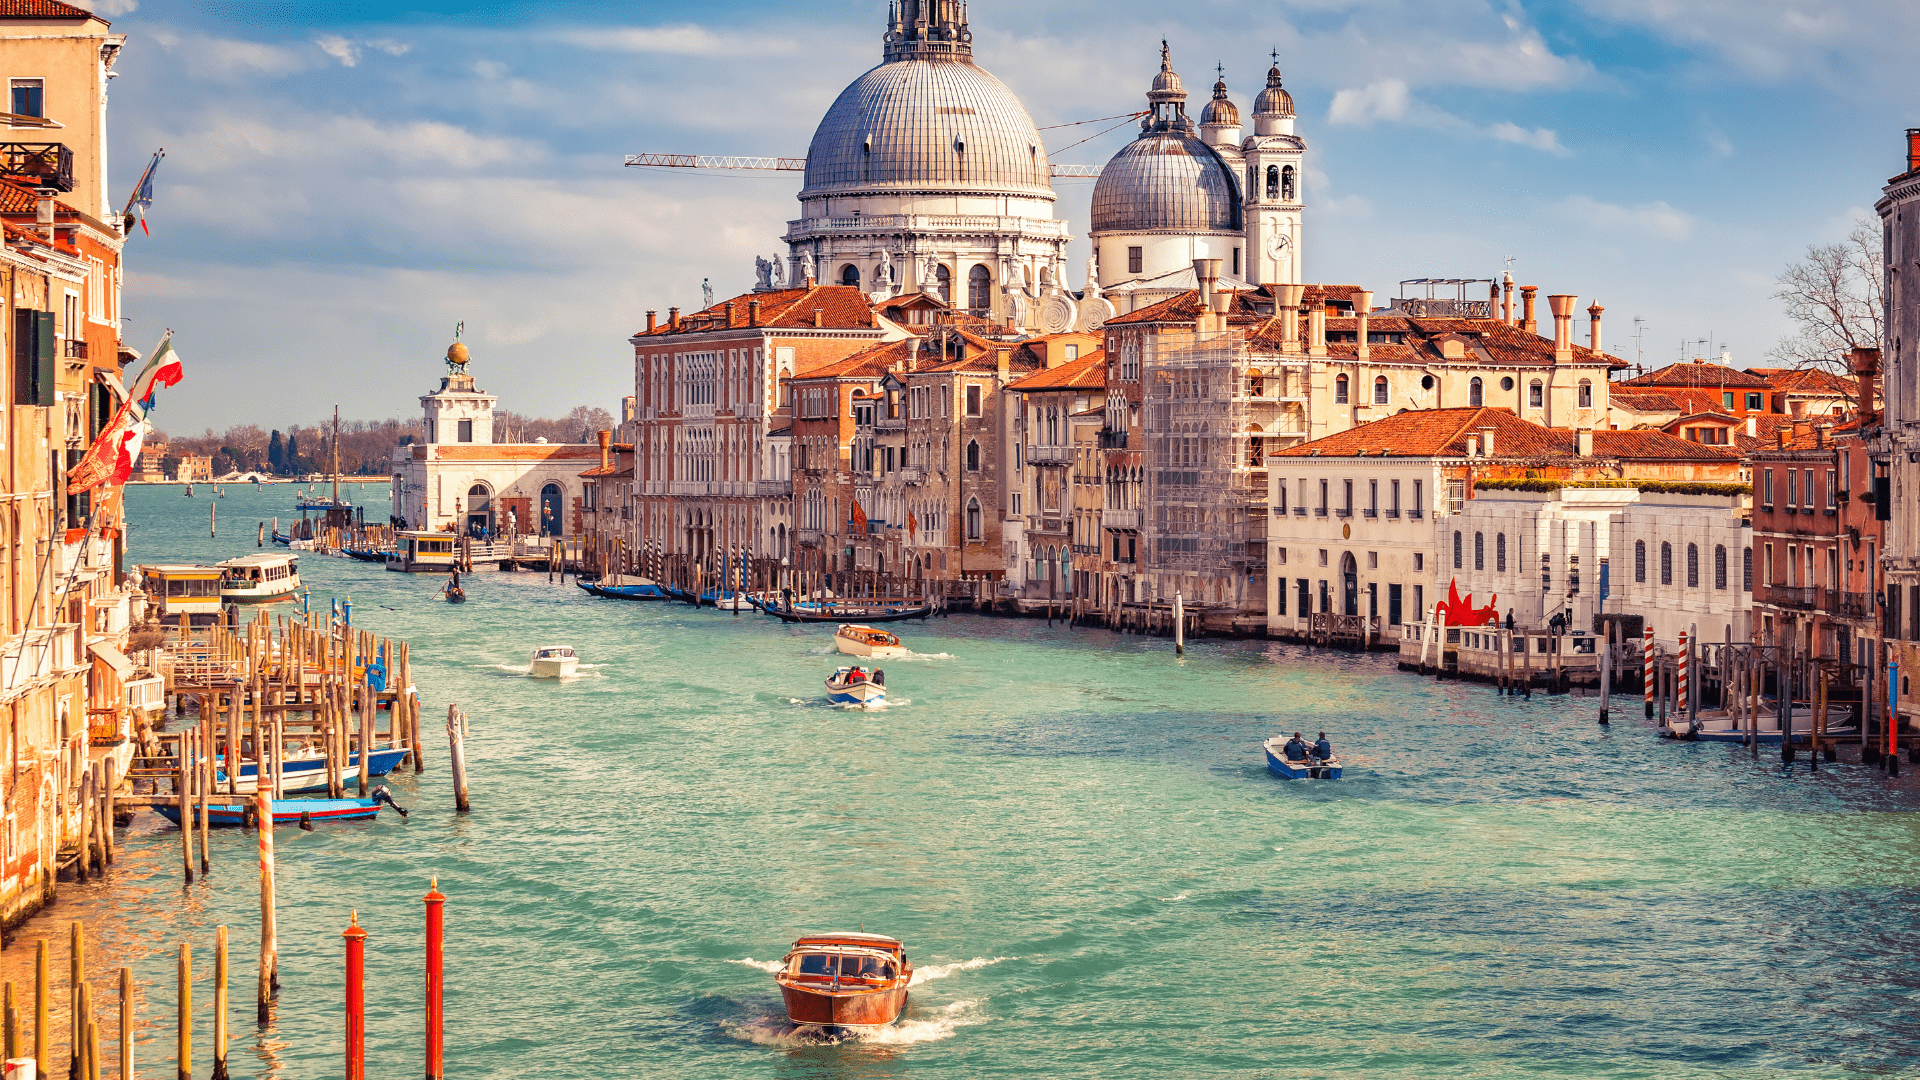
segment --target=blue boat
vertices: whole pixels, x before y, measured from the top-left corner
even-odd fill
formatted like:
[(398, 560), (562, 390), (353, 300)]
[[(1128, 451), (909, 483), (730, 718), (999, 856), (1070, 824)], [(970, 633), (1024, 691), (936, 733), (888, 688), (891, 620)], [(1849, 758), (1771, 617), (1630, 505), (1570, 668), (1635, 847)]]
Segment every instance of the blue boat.
[[(282, 792), (290, 794), (327, 790), (325, 756), (316, 749), (304, 749), (298, 752), (288, 754), (282, 766)], [(369, 777), (385, 777), (408, 758), (409, 751), (404, 748), (374, 749), (369, 758)], [(243, 760), (237, 787), (242, 794), (254, 790), (258, 777), (257, 763)], [(350, 781), (358, 775), (360, 754), (356, 751), (348, 753), (343, 773)], [(219, 784), (227, 781), (223, 757), (216, 757), (216, 772)]]
[[(311, 822), (369, 820), (376, 817), (380, 803), (386, 799), (354, 799), (270, 800), (275, 826), (298, 825), (304, 819)], [(212, 804), (208, 806), (207, 823), (210, 828), (243, 827), (246, 823), (247, 806), (243, 804)], [(182, 818), (177, 804), (154, 806), (159, 813), (177, 826)]]
[(644, 584), (613, 586), (603, 585), (596, 582), (575, 581), (580, 588), (592, 595), (613, 599), (636, 601), (663, 601), (668, 598), (665, 589), (655, 584)]
[(1287, 779), (1341, 779), (1343, 770), (1342, 764), (1336, 756), (1323, 761), (1310, 758), (1303, 762), (1288, 761), (1284, 755), (1285, 739), (1276, 737), (1262, 744), (1269, 772)]

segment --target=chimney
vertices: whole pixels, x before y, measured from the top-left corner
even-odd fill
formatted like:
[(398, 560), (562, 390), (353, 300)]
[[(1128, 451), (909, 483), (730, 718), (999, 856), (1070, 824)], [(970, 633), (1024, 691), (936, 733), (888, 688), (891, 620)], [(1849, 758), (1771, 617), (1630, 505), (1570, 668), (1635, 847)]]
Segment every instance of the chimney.
[(1198, 297), (1202, 305), (1201, 322), (1208, 322), (1206, 315), (1220, 313), (1216, 295), (1222, 259), (1195, 259), (1192, 264), (1196, 275), (1198, 290)]
[(1880, 350), (1872, 348), (1855, 348), (1850, 352), (1851, 366), (1858, 381), (1858, 411), (1863, 429), (1877, 418), (1877, 399), (1876, 386), (1880, 355)]
[(995, 353), (996, 367), (999, 383), (1003, 385), (1010, 381), (1010, 348), (996, 348)]
[(726, 324), (727, 328), (733, 328), (736, 324), (736, 304), (734, 300), (730, 300), (725, 303), (724, 307)]
[(1479, 429), (1481, 434), (1481, 446), (1484, 455), (1490, 457), (1495, 455), (1496, 435), (1496, 428), (1492, 426), (1486, 426)]
[(1323, 357), (1327, 356), (1326, 337), (1326, 310), (1324, 305), (1317, 304), (1309, 310), (1309, 355), (1313, 357)]
[(1597, 354), (1602, 353), (1602, 314), (1605, 309), (1596, 302), (1586, 310), (1590, 318), (1590, 350)]
[(1501, 318), (1505, 325), (1512, 326), (1514, 322), (1514, 293), (1515, 287), (1512, 276), (1508, 273), (1503, 275), (1503, 308)]
[(1366, 360), (1370, 358), (1369, 337), (1369, 318), (1373, 300), (1373, 292), (1365, 290), (1360, 290), (1353, 293), (1353, 299), (1357, 322), (1357, 359)]
[(819, 308), (815, 308), (812, 312), (812, 323), (815, 328), (819, 328), (823, 327), (823, 309)]
[(653, 310), (646, 311), (646, 332), (651, 333), (655, 331), (657, 327), (657, 312)]
[(1757, 415), (1749, 414), (1746, 419), (1746, 435), (1750, 438), (1757, 438)]
[(1304, 292), (1304, 285), (1291, 284), (1278, 286), (1276, 292), (1277, 306), (1282, 322), (1282, 355), (1298, 355), (1300, 342), (1299, 311)]
[(1479, 435), (1468, 435), (1466, 441), (1466, 456), (1472, 458), (1480, 456), (1479, 451)]
[(38, 197), (36, 208), (36, 221), (42, 236), (50, 243), (55, 240), (55, 201), (52, 195), (42, 195)]
[(1833, 424), (1820, 424), (1815, 429), (1816, 447), (1823, 449), (1828, 445), (1833, 428)]
[(749, 320), (748, 324), (751, 328), (760, 326), (761, 312), (761, 301), (757, 298), (749, 301)]
[(681, 324), (680, 313), (680, 309), (676, 307), (669, 307), (669, 313), (668, 326), (670, 330), (679, 331)]
[(1571, 361), (1572, 337), (1572, 323), (1577, 297), (1572, 295), (1556, 294), (1548, 297), (1550, 307), (1554, 321), (1554, 359), (1557, 364)]
[(1592, 428), (1581, 428), (1576, 430), (1576, 448), (1578, 456), (1585, 458), (1590, 458), (1594, 456), (1594, 433)]
[(1920, 171), (1920, 128), (1908, 128), (1907, 132), (1908, 148), (1908, 172)]
[(1783, 449), (1787, 447), (1793, 433), (1790, 426), (1786, 425), (1782, 425), (1777, 431), (1778, 448)]
[(1525, 332), (1537, 334), (1538, 328), (1535, 310), (1536, 295), (1538, 291), (1538, 286), (1521, 286), (1523, 312), (1521, 327)]
[(610, 463), (611, 430), (603, 429), (598, 432), (598, 439), (600, 455), (600, 467), (603, 471), (608, 468)]

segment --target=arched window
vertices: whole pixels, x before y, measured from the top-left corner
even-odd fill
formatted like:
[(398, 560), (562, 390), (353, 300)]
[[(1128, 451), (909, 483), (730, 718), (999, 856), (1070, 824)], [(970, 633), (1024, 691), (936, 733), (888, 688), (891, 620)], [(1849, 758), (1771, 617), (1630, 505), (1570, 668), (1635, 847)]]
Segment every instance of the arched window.
[(1507, 540), (1504, 532), (1496, 535), (1496, 571), (1504, 573), (1507, 568)]
[(1728, 587), (1728, 566), (1727, 551), (1724, 545), (1716, 545), (1714, 555), (1715, 589), (1725, 591)]
[(467, 522), (468, 530), (489, 530), (494, 527), (491, 516), (490, 493), (487, 485), (476, 483), (467, 492)]
[(540, 499), (540, 530), (542, 535), (561, 535), (563, 520), (563, 499), (561, 487), (555, 483), (548, 483), (542, 487)]
[(1374, 384), (1374, 405), (1385, 405), (1389, 403), (1389, 382), (1385, 376), (1378, 376)]
[(1634, 547), (1634, 582), (1639, 583), (1645, 583), (1647, 579), (1647, 546), (1645, 541), (1636, 541)]
[(952, 304), (952, 274), (949, 268), (943, 264), (937, 267), (935, 278), (938, 296), (944, 303)]
[(1469, 405), (1473, 407), (1480, 407), (1485, 405), (1483, 380), (1477, 376), (1470, 379), (1469, 390)]
[(985, 316), (991, 306), (991, 273), (985, 265), (977, 264), (969, 272), (969, 292), (968, 306), (974, 315)]
[(1529, 407), (1537, 409), (1544, 408), (1544, 390), (1543, 383), (1536, 379), (1529, 384)]
[(1750, 546), (1743, 549), (1743, 583), (1742, 592), (1753, 592), (1753, 550)]
[(1485, 568), (1485, 551), (1484, 534), (1476, 531), (1474, 545), (1474, 569), (1482, 572)]
[(1281, 197), (1286, 200), (1291, 201), (1296, 198), (1295, 168), (1289, 164), (1282, 171), (1282, 180)]
[(982, 539), (980, 506), (977, 498), (971, 498), (966, 511), (966, 526), (968, 539), (973, 540)]
[(1593, 390), (1591, 380), (1581, 379), (1578, 385), (1578, 408), (1589, 409), (1593, 407)]
[(977, 441), (969, 441), (966, 452), (966, 466), (969, 471), (977, 471), (980, 467), (980, 453)]
[(1673, 558), (1672, 545), (1667, 542), (1662, 542), (1660, 560), (1660, 585), (1671, 585), (1673, 580)]
[(862, 279), (858, 267), (849, 264), (842, 269), (841, 282), (843, 286), (859, 287)]
[(1278, 166), (1269, 166), (1267, 170), (1266, 185), (1266, 199), (1273, 200), (1280, 198), (1281, 185), (1280, 178), (1280, 171)]
[(1335, 404), (1349, 404), (1349, 380), (1345, 374), (1340, 374), (1335, 381)]
[(1697, 545), (1690, 543), (1687, 547), (1687, 588), (1699, 588), (1699, 554)]
[(1463, 534), (1459, 531), (1453, 531), (1453, 568), (1458, 569), (1463, 568)]

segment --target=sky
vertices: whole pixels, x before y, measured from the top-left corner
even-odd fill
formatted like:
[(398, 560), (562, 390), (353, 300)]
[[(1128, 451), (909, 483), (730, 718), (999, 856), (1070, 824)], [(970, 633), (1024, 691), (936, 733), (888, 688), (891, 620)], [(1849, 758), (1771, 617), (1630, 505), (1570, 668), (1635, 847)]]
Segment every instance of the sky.
[[(480, 384), (516, 413), (557, 416), (582, 403), (612, 409), (632, 388), (631, 336), (649, 309), (697, 308), (705, 278), (721, 299), (751, 288), (755, 256), (771, 256), (797, 205), (799, 174), (625, 169), (622, 155), (643, 152), (803, 156), (822, 115), (843, 87), (879, 61), (885, 1), (572, 4), (262, 0), (95, 0), (127, 40), (110, 93), (111, 180), (122, 198), (155, 148), (165, 147), (149, 227), (126, 245), (125, 339), (143, 352), (170, 326), (189, 380), (164, 396), (156, 424), (177, 434), (244, 422), (279, 428), (328, 416), (413, 416), (461, 322)], [(1909, 0), (1295, 0), (1166, 3), (972, 0), (976, 61), (1010, 86), (1043, 128), (1139, 110), (1166, 37), (1198, 110), (1217, 65), (1246, 113), (1276, 49), (1309, 148), (1304, 251), (1308, 280), (1360, 284), (1389, 299), (1405, 278), (1498, 278), (1510, 257), (1517, 281), (1605, 305), (1608, 350), (1651, 366), (1726, 348), (1738, 366), (1758, 365), (1786, 333), (1773, 279), (1812, 244), (1836, 242), (1905, 165), (1904, 128), (1920, 125), (1920, 83), (1908, 74), (1920, 7)], [(1108, 123), (1043, 131), (1055, 163), (1103, 164), (1133, 135)], [(1069, 266), (1084, 266), (1090, 180), (1060, 180), (1057, 209), (1076, 235)]]

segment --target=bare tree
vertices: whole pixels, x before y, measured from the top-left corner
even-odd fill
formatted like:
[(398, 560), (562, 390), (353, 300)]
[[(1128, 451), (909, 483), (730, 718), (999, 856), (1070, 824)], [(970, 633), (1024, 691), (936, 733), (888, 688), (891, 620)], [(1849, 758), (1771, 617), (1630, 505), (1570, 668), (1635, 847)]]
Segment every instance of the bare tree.
[(1806, 259), (1789, 266), (1777, 279), (1781, 291), (1774, 294), (1797, 329), (1772, 349), (1770, 355), (1795, 367), (1818, 367), (1847, 372), (1847, 351), (1856, 347), (1880, 348), (1883, 314), (1882, 294), (1884, 271), (1882, 231), (1877, 223), (1861, 217), (1842, 243), (1809, 246)]

